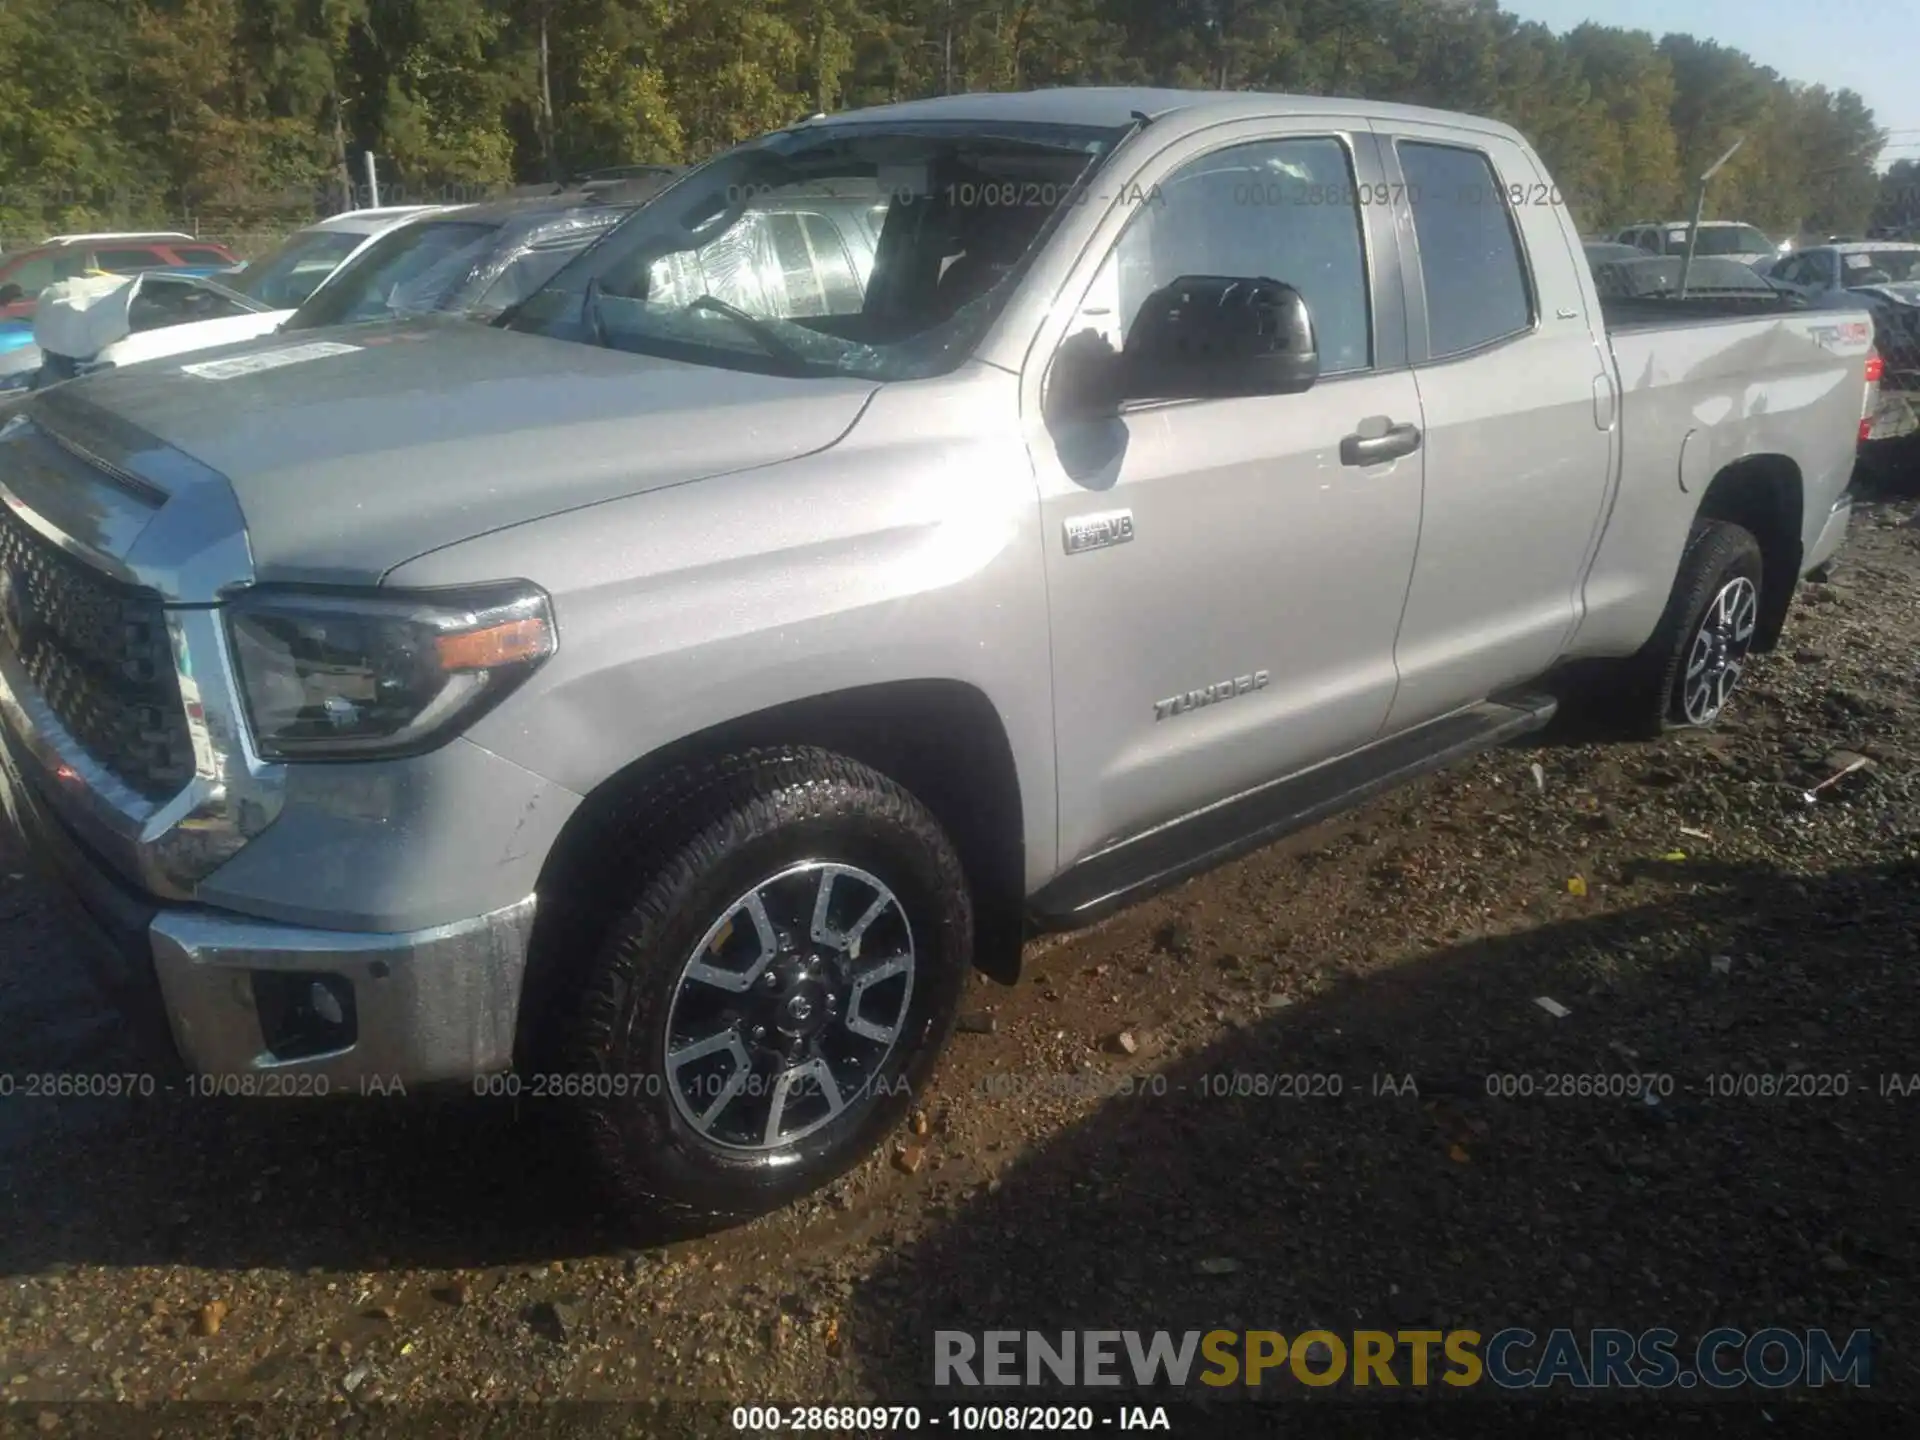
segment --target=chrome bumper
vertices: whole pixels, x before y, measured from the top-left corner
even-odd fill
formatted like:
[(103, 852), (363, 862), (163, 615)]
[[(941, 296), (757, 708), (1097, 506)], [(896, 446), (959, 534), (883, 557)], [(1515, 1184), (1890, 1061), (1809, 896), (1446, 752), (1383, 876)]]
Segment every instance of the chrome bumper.
[[(518, 1003), (534, 909), (530, 896), (516, 905), (465, 921), (410, 933), (358, 934), (310, 929), (187, 910), (161, 912), (149, 927), (153, 964), (175, 1043), (187, 1068), (206, 1075), (270, 1071), (323, 1075), (339, 1086), (363, 1080), (417, 1082), (466, 1078), (511, 1065)], [(278, 1059), (267, 1046), (254, 977), (263, 973), (337, 976), (351, 987), (357, 1035), (351, 1047), (298, 1059)]]
[[(89, 954), (102, 989), (129, 1015), (137, 1039), (152, 1058), (204, 1074), (293, 1073), (325, 1076), (335, 1091), (362, 1080), (407, 1083), (464, 1078), (509, 1066), (535, 903), (532, 897), (474, 919), (403, 933), (343, 932), (261, 921), (196, 906), (164, 904), (128, 885), (58, 818), (19, 739), (0, 726), (0, 801), (39, 867), (58, 883), (97, 942)], [(349, 988), (354, 1023), (350, 1045), (288, 1059), (276, 1054), (263, 1027), (264, 986), (289, 975), (335, 978)]]

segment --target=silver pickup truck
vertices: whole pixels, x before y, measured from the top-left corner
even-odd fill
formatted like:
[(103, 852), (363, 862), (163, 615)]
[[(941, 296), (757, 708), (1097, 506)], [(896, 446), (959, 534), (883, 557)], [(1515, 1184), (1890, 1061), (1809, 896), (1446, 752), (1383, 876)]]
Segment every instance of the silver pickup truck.
[(1279, 95), (1086, 90), (951, 97), (811, 120), (734, 149), (680, 180), (491, 327), (420, 320), (307, 332), (63, 384), (0, 412), (0, 742), (8, 810), (104, 934), (103, 974), (176, 1061), (246, 1093), (317, 1093), (448, 1079), (495, 1093), (556, 1096), (625, 1205), (683, 1216), (746, 1216), (817, 1186), (877, 1145), (935, 1066), (971, 968), (1010, 979), (1034, 927), (1072, 927), (1439, 764), (1537, 729), (1575, 703), (1631, 734), (1715, 721), (1752, 653), (1774, 644), (1797, 584), (1842, 544), (1872, 336), (1866, 313), (1796, 311), (1782, 297), (1601, 300), (1551, 176), (1511, 128), (1417, 108)]

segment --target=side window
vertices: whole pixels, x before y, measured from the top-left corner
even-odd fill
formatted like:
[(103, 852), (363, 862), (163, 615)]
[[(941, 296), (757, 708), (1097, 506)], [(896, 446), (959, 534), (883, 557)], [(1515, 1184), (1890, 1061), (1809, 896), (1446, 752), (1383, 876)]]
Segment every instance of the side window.
[(209, 246), (174, 246), (173, 252), (183, 264), (191, 266), (205, 266), (226, 267), (235, 263), (231, 257), (219, 250)]
[(246, 313), (241, 307), (213, 292), (159, 279), (142, 282), (142, 287), (129, 306), (129, 327), (136, 332), (204, 320), (226, 318)]
[(32, 298), (48, 286), (67, 276), (56, 273), (56, 257), (43, 256), (24, 260), (3, 277), (5, 283), (18, 284), (26, 298)]
[(1372, 364), (1370, 305), (1361, 217), (1346, 147), (1337, 139), (1316, 137), (1247, 143), (1212, 152), (1181, 167), (1140, 204), (1090, 289), (1083, 314), (1089, 325), (1120, 345), (1148, 295), (1184, 275), (1258, 277), (1290, 284), (1302, 294), (1314, 317), (1323, 375), (1364, 370)]
[(1471, 149), (1401, 140), (1398, 147), (1417, 239), (1427, 303), (1430, 353), (1435, 359), (1463, 353), (1527, 330), (1533, 321), (1531, 295), (1506, 194), (1486, 156)]
[(792, 212), (769, 214), (768, 224), (786, 295), (785, 316), (816, 316), (828, 312), (822, 279), (815, 266), (800, 215)]
[(865, 276), (860, 275), (839, 229), (828, 216), (804, 212), (799, 218), (813, 255), (824, 293), (825, 313), (829, 315), (856, 314), (862, 312)]
[(519, 250), (481, 293), (467, 302), (465, 307), (469, 313), (480, 316), (492, 316), (521, 301), (545, 284), (561, 267), (599, 238), (605, 232), (597, 229), (566, 243), (552, 242)]
[(95, 252), (94, 259), (98, 268), (115, 273), (121, 273), (165, 267), (168, 263), (167, 258), (158, 250), (146, 248), (123, 248), (119, 249), (102, 249)]

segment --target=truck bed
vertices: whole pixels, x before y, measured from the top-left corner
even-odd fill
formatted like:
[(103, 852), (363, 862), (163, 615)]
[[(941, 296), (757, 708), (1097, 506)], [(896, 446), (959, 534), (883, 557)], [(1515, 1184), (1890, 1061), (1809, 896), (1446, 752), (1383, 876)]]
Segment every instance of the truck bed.
[(1601, 298), (1602, 313), (1610, 332), (1689, 327), (1711, 320), (1747, 320), (1773, 315), (1794, 313), (1804, 308), (1788, 296), (1726, 296), (1709, 294), (1690, 296), (1685, 299), (1659, 297)]
[(1865, 392), (1864, 370), (1873, 330), (1868, 312), (1826, 311), (1704, 296), (1683, 301), (1661, 298), (1601, 302), (1619, 380), (1617, 488), (1584, 591), (1584, 615), (1573, 646), (1578, 654), (1629, 653), (1654, 627), (1688, 536), (1690, 521), (1713, 479), (1739, 463), (1761, 466), (1783, 510), (1802, 516), (1801, 554), (1811, 554), (1851, 477)]

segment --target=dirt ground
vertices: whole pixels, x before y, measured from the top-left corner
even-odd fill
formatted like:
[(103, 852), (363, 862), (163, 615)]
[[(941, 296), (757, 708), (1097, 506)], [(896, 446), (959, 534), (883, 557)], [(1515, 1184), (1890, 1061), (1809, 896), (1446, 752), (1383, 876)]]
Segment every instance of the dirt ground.
[[(979, 980), (936, 1088), (898, 1144), (825, 1193), (752, 1225), (704, 1238), (647, 1246), (591, 1214), (539, 1111), (471, 1097), (310, 1102), (0, 1100), (0, 1413), (57, 1430), (71, 1400), (325, 1401), (328, 1414), (383, 1413), (382, 1402), (684, 1397), (899, 1404), (929, 1394), (931, 1329), (1477, 1328), (1790, 1326), (1876, 1333), (1875, 1397), (1920, 1401), (1920, 1233), (1911, 1203), (1920, 1177), (1920, 1083), (1920, 503), (1892, 497), (1867, 504), (1834, 582), (1807, 587), (1784, 639), (1720, 729), (1643, 746), (1550, 745), (1499, 752), (1271, 848), (1088, 932), (1033, 945), (1018, 987)], [(127, 1064), (120, 1028), (87, 986), (61, 918), (0, 835), (0, 1035), (8, 1074), (112, 1071)], [(1551, 1075), (1669, 1075), (1662, 1101), (1547, 1096)], [(1723, 1093), (1727, 1076), (1794, 1077), (1795, 1096)], [(1857, 755), (1870, 763), (1804, 798)]]

